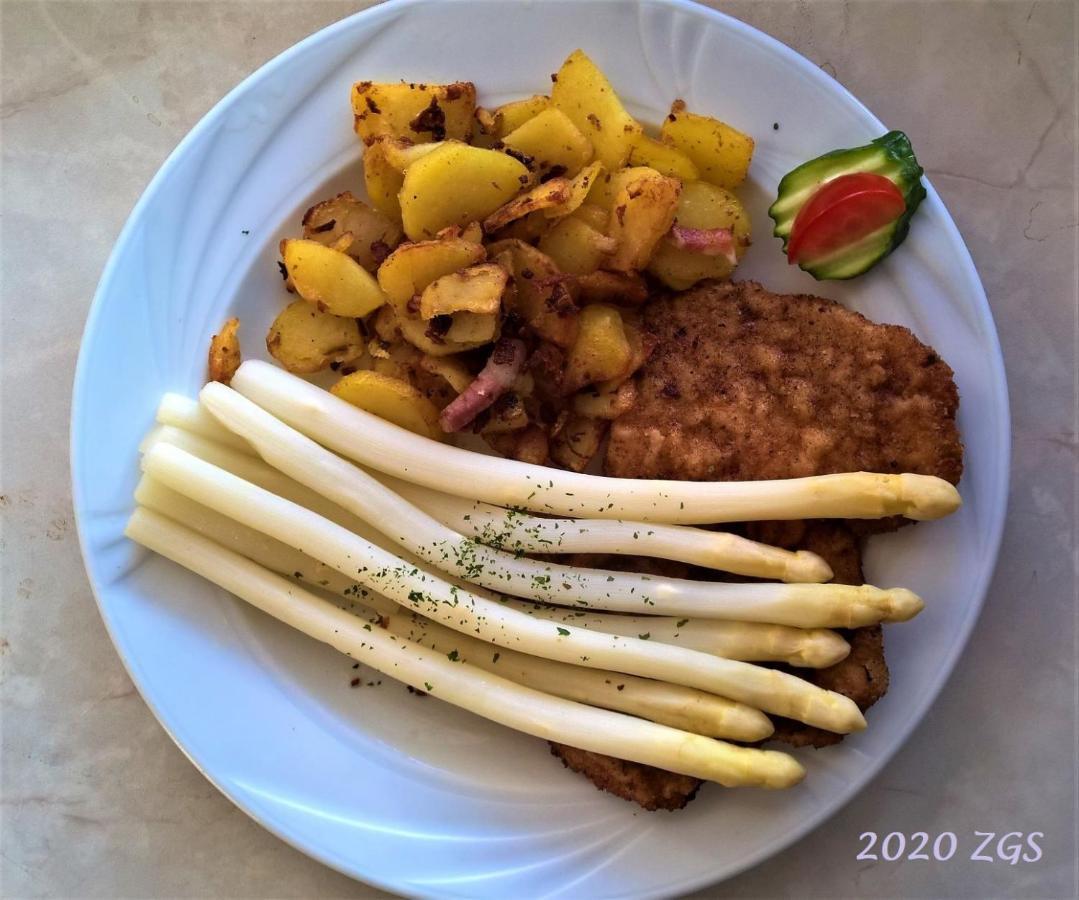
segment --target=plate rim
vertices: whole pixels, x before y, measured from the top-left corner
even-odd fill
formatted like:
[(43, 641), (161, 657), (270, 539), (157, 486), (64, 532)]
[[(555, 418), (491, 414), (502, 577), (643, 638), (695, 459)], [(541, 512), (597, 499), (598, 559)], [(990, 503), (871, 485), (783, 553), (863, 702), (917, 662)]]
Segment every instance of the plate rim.
[[(312, 46), (358, 24), (421, 9), (439, 0), (387, 0), (322, 27), (274, 56), (234, 86), (206, 112), (167, 156), (132, 207), (108, 257), (85, 320), (73, 380), (68, 442), (73, 509), (80, 551), (90, 588), (107, 632), (124, 669), (158, 723), (196, 770), (233, 804), (270, 833), (312, 859), (359, 882), (405, 896), (434, 896), (438, 893), (417, 891), (414, 884), (370, 875), (297, 834), (246, 797), (241, 798), (206, 769), (170, 728), (158, 703), (144, 692), (141, 680), (116, 637), (114, 623), (106, 609), (83, 521), (82, 440), (77, 426), (82, 417), (88, 350), (116, 269), (129, 244), (139, 219), (171, 172), (192, 145), (247, 92), (272, 71)], [(999, 509), (988, 510), (987, 561), (971, 594), (972, 600), (960, 626), (958, 637), (942, 660), (938, 684), (909, 709), (900, 740), (872, 761), (838, 802), (827, 802), (771, 844), (762, 846), (716, 876), (695, 876), (669, 883), (661, 896), (681, 894), (721, 883), (787, 850), (854, 800), (905, 745), (950, 680), (982, 610), (997, 564), (1007, 515), (1012, 435), (1008, 385), (1000, 341), (989, 301), (968, 248), (951, 215), (927, 176), (923, 176), (929, 203), (942, 211), (942, 224), (959, 253), (958, 262), (978, 303), (975, 315), (987, 338), (988, 364), (993, 376), (992, 408), (999, 421), (1001, 444), (998, 465), (988, 482), (999, 498)], [(826, 84), (883, 133), (887, 129), (877, 116), (845, 87), (797, 51), (763, 31), (721, 11), (686, 0), (637, 0), (631, 5), (663, 7), (712, 20), (784, 57), (808, 78)], [(552, 0), (558, 3), (584, 3), (588, 0)], [(653, 893), (622, 896), (658, 896)], [(470, 0), (448, 0), (464, 4)]]

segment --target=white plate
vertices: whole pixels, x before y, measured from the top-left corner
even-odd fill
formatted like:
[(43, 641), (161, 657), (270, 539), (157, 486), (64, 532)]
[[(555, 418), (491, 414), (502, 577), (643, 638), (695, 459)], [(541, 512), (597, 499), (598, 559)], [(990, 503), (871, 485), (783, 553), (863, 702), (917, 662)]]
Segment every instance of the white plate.
[[(267, 64), (221, 101), (174, 151), (136, 206), (111, 256), (89, 316), (75, 382), (72, 424), (73, 495), (87, 569), (108, 629), (135, 683), (168, 732), (214, 784), (264, 826), (307, 853), (348, 874), (404, 893), (445, 896), (632, 897), (683, 892), (730, 875), (775, 853), (811, 829), (858, 791), (910, 734), (945, 681), (975, 621), (995, 559), (1005, 511), (1009, 434), (1003, 366), (987, 301), (956, 227), (931, 187), (905, 246), (871, 274), (844, 285), (818, 284), (785, 264), (763, 211), (779, 177), (796, 164), (831, 148), (862, 144), (886, 130), (863, 106), (808, 61), (744, 24), (685, 2), (505, 3), (500, 0), (418, 1), (383, 5), (326, 28)], [(635, 114), (657, 123), (674, 97), (735, 124), (758, 140), (747, 198), (757, 237), (742, 271), (773, 288), (823, 292), (879, 320), (908, 325), (955, 367), (962, 400), (960, 423), (968, 450), (961, 514), (873, 541), (867, 569), (874, 583), (910, 585), (928, 600), (918, 620), (887, 632), (892, 690), (869, 714), (870, 729), (831, 750), (805, 755), (810, 777), (790, 792), (726, 791), (711, 785), (683, 812), (649, 814), (598, 791), (551, 758), (543, 742), (515, 734), (390, 684), (352, 690), (350, 662), (251, 611), (184, 571), (135, 551), (121, 536), (137, 474), (136, 447), (164, 390), (194, 393), (203, 381), (208, 337), (229, 313), (241, 316), (245, 350), (252, 355), (285, 297), (275, 263), (278, 238), (295, 234), (304, 207), (338, 189), (361, 189), (360, 149), (351, 129), (349, 86), (356, 79), (475, 80), (486, 104), (546, 90), (550, 73), (578, 43), (599, 62)]]

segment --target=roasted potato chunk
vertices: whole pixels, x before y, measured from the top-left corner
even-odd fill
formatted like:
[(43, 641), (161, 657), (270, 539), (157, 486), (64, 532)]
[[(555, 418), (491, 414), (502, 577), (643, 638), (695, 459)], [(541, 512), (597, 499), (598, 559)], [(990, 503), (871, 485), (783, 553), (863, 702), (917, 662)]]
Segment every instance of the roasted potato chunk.
[(450, 356), (442, 357), (435, 357), (424, 355), (420, 358), (419, 365), (424, 372), (442, 379), (457, 394), (463, 392), (473, 380), (473, 376), (462, 361), (458, 358)]
[(614, 307), (600, 304), (583, 307), (579, 315), (579, 328), (577, 336), (568, 354), (562, 388), (567, 393), (575, 392), (585, 385), (625, 377), (628, 371), (632, 371), (633, 351), (619, 310)]
[(380, 83), (361, 81), (353, 85), (351, 96), (356, 132), (368, 145), (381, 135), (406, 138), (416, 143), (453, 139), (467, 141), (471, 135), (476, 95), (475, 87), (470, 81), (443, 85), (408, 83)]
[(505, 456), (536, 465), (546, 465), (549, 461), (549, 442), (547, 433), (539, 425), (531, 424), (522, 429), (505, 432), (496, 432), (484, 434), (485, 441), (497, 452)]
[(561, 467), (577, 472), (583, 471), (598, 451), (608, 425), (606, 421), (581, 415), (577, 413), (571, 413), (551, 441), (549, 453), (552, 460)]
[(609, 268), (620, 271), (634, 271), (644, 269), (654, 249), (673, 224), (682, 184), (676, 179), (665, 176), (653, 169), (643, 167), (624, 170), (618, 177), (607, 233), (618, 244), (608, 263)]
[(477, 148), (454, 142), (447, 143), (407, 167), (399, 197), (405, 234), (414, 241), (432, 237), (443, 228), (482, 220), (513, 198), (530, 179), (528, 169), (515, 159), (497, 151)]
[(594, 229), (577, 217), (566, 217), (557, 222), (554, 227), (540, 238), (538, 249), (550, 257), (562, 272), (575, 275), (584, 275), (595, 271), (601, 267), (609, 254), (615, 250), (617, 242)]
[(336, 316), (320, 310), (303, 300), (296, 300), (287, 306), (272, 323), (266, 341), (268, 352), (289, 371), (298, 374), (309, 374), (325, 369), (336, 363), (346, 363), (361, 356), (364, 351), (364, 342), (356, 318)]
[[(286, 239), (281, 242), (281, 251), (288, 277), (299, 296), (323, 310), (339, 316), (363, 317), (386, 302), (386, 298), (374, 277), (354, 259), (342, 251), (312, 240)], [(347, 233), (337, 240), (339, 245), (345, 245)]]
[(500, 311), (502, 295), (506, 287), (509, 276), (505, 269), (496, 264), (486, 263), (441, 276), (424, 288), (420, 300), (419, 309), (420, 317), (426, 319), (463, 312), (484, 315), (496, 315)]
[(346, 235), (351, 235), (351, 240), (345, 252), (371, 273), (402, 240), (403, 234), (399, 225), (387, 216), (377, 211), (347, 191), (330, 199), (317, 204), (308, 209), (302, 220), (304, 238), (332, 247)]
[(212, 336), (208, 357), (209, 380), (229, 384), (232, 378), (242, 361), (240, 346), (238, 338), (239, 318), (232, 317), (225, 322), (219, 332)]
[(597, 232), (605, 235), (609, 219), (609, 207), (602, 207), (590, 202), (585, 202), (572, 213), (572, 217), (584, 222)]
[(634, 139), (644, 129), (624, 108), (608, 79), (584, 52), (578, 49), (568, 57), (556, 75), (551, 95), (551, 101), (554, 107), (564, 113), (592, 144), (596, 157), (608, 170), (613, 171), (623, 166), (628, 158)]
[[(485, 314), (466, 312), (459, 312), (448, 316), (451, 320), (443, 338), (450, 344), (459, 346), (468, 345), (477, 346), (494, 341), (498, 337), (500, 329), (500, 316), (496, 313)], [(429, 330), (438, 322), (443, 319), (432, 320)]]
[(416, 242), (402, 244), (383, 262), (377, 273), (378, 282), (385, 295), (398, 311), (404, 311), (413, 297), (420, 295), (433, 282), (442, 277), (480, 263), (486, 258), (486, 251), (481, 244), (462, 238), (447, 239)]
[(624, 307), (636, 307), (644, 303), (648, 297), (648, 286), (639, 273), (614, 272), (601, 269), (581, 276), (577, 278), (578, 299), (581, 304), (604, 303)]
[[(682, 227), (705, 230), (726, 229), (731, 231), (736, 259), (743, 255), (749, 243), (750, 227), (749, 217), (739, 199), (728, 190), (703, 181), (684, 183), (675, 217), (676, 223)], [(676, 247), (665, 238), (657, 247), (650, 260), (647, 270), (673, 290), (686, 290), (700, 280), (708, 278), (722, 279), (730, 276), (736, 266), (725, 255), (708, 255)]]
[(602, 176), (604, 171), (601, 163), (595, 161), (583, 169), (569, 182), (568, 193), (564, 200), (557, 204), (552, 205), (542, 210), (545, 217), (552, 218), (561, 218), (572, 214), (584, 204), (591, 192), (594, 181)]
[(443, 142), (423, 144), (412, 144), (406, 140), (380, 136), (364, 152), (363, 163), (365, 188), (372, 205), (375, 209), (395, 222), (401, 222), (401, 212), (399, 196), (404, 180), (404, 172), (411, 163), (443, 146)]
[(529, 423), (529, 417), (522, 399), (514, 392), (510, 391), (500, 396), (486, 413), (481, 414), (485, 420), (480, 428), (480, 432), (485, 435), (516, 431), (527, 427)]
[(698, 168), (688, 156), (672, 144), (662, 142), (641, 133), (636, 138), (632, 145), (628, 160), (629, 167), (649, 167), (658, 171), (664, 175), (678, 178), (684, 181), (697, 180), (700, 176)]
[(562, 111), (552, 108), (544, 110), (504, 136), (502, 145), (530, 159), (529, 169), (540, 174), (553, 173), (573, 177), (593, 158), (593, 147), (588, 139)]
[(495, 123), (495, 138), (501, 138), (511, 133), (528, 121), (551, 107), (551, 99), (544, 95), (535, 95), (531, 97), (506, 103), (494, 110), (493, 115)]
[(412, 432), (436, 440), (442, 440), (444, 435), (438, 423), (439, 410), (421, 391), (404, 380), (372, 371), (358, 371), (344, 377), (330, 388), (333, 394), (355, 406)]
[[(391, 342), (402, 340), (422, 352), (434, 357), (439, 357), (471, 350), (491, 341), (498, 336), (498, 317), (491, 317), (495, 320), (493, 337), (466, 341), (462, 335), (475, 333), (480, 323), (471, 322), (468, 318), (475, 314), (465, 313), (425, 320), (414, 313), (399, 310), (391, 303), (379, 310), (374, 320), (375, 333), (384, 341)], [(449, 333), (455, 323), (459, 325), (457, 332), (451, 338)], [(483, 334), (491, 331), (489, 324)]]
[(540, 211), (563, 206), (571, 198), (571, 183), (569, 179), (558, 177), (549, 180), (516, 197), (498, 209), (483, 221), (483, 230), (489, 234), (500, 230), (510, 223)]
[(570, 347), (576, 338), (578, 309), (573, 294), (574, 289), (567, 276), (560, 272), (554, 261), (537, 249), (519, 240), (502, 240), (491, 245), (489, 251), (499, 264), (512, 273), (514, 291), (507, 298), (507, 306), (515, 313), (541, 338), (563, 347)]
[(714, 118), (687, 112), (684, 101), (676, 100), (661, 128), (661, 139), (675, 147), (688, 157), (698, 169), (700, 178), (724, 188), (735, 188), (745, 180), (754, 150), (754, 142), (751, 137)]
[(613, 420), (632, 408), (636, 400), (637, 392), (636, 384), (632, 379), (619, 382), (607, 382), (587, 387), (573, 397), (572, 407), (575, 412), (583, 416), (596, 419)]

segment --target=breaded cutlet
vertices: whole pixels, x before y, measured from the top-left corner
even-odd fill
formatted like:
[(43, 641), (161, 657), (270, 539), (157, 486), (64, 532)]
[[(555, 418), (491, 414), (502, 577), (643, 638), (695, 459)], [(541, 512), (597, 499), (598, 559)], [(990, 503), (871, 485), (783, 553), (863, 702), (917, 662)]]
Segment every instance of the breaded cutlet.
[(645, 323), (659, 342), (639, 375), (636, 405), (613, 423), (605, 465), (606, 474), (619, 477), (725, 481), (775, 479), (855, 471), (928, 473), (957, 484), (962, 472), (962, 446), (956, 425), (958, 395), (951, 369), (934, 351), (901, 326), (877, 324), (835, 302), (814, 296), (773, 294), (754, 282), (721, 283), (709, 282), (683, 293), (658, 299), (645, 306)]

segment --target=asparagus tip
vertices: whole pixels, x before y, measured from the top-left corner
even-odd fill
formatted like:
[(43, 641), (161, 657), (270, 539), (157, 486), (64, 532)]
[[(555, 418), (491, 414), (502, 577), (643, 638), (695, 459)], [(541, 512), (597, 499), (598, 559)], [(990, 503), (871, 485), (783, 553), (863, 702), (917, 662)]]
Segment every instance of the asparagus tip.
[(895, 588), (887, 591), (889, 607), (889, 612), (884, 621), (891, 622), (903, 622), (908, 621), (924, 609), (925, 603), (916, 593), (904, 588)]
[(807, 550), (799, 550), (794, 553), (794, 558), (788, 566), (785, 580), (789, 583), (824, 583), (830, 581), (834, 576), (834, 572), (827, 562), (817, 554)]
[(901, 494), (907, 505), (903, 515), (916, 520), (932, 520), (942, 518), (956, 511), (962, 504), (960, 494), (954, 485), (936, 476), (905, 474), (900, 476)]

